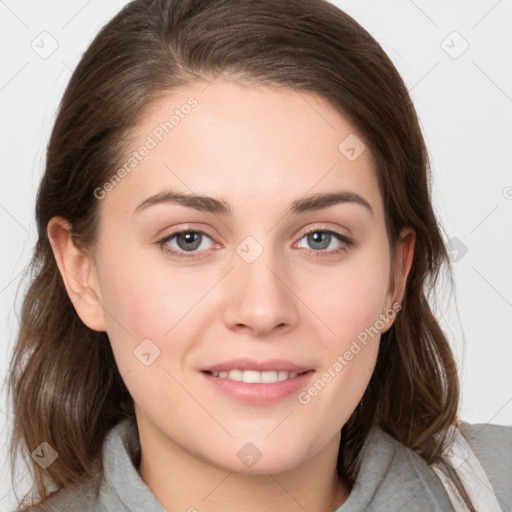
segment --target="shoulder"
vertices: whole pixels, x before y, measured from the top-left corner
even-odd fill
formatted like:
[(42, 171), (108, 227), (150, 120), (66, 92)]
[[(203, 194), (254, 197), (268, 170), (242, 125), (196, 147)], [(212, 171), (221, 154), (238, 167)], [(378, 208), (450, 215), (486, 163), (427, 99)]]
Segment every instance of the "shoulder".
[(24, 510), (28, 512), (97, 512), (103, 510), (100, 506), (98, 479), (91, 479), (81, 483), (65, 487), (52, 494), (43, 502), (33, 507)]
[(103, 470), (96, 460), (92, 472), (93, 476), (80, 482), (74, 483), (64, 487), (52, 494), (42, 502), (34, 506), (19, 509), (15, 512), (114, 512), (126, 510), (112, 486), (106, 479), (104, 470), (105, 464), (112, 464), (114, 459), (122, 452), (124, 443), (128, 444), (131, 449), (134, 442), (134, 422), (130, 418), (125, 421), (121, 421), (109, 430), (105, 436), (102, 450)]
[(512, 425), (508, 426), (481, 423), (477, 424), (472, 424), (465, 422), (461, 422), (461, 430), (466, 437), (469, 445), (475, 454), (486, 474), (500, 503), (508, 506), (512, 506)]
[[(512, 425), (506, 426), (485, 423), (473, 424), (462, 422), (461, 429), (468, 439), (468, 443), (475, 453), (481, 460), (482, 466), (484, 463), (496, 466), (508, 463), (508, 469), (512, 468)], [(507, 465), (503, 467), (506, 469)]]
[(499, 425), (488, 423), (483, 423), (473, 424), (463, 421), (461, 423), (464, 432), (467, 433), (472, 438), (484, 441), (486, 440), (492, 442), (496, 440), (505, 441), (512, 444), (512, 425)]

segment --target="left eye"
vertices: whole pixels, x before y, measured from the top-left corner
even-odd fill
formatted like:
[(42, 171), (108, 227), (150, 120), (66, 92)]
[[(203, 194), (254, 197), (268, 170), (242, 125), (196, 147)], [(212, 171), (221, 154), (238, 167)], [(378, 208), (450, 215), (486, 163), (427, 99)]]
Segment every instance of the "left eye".
[[(300, 240), (306, 239), (308, 244), (310, 244), (310, 247), (317, 251), (319, 250), (334, 249), (336, 248), (336, 244), (341, 242), (346, 245), (350, 245), (350, 240), (339, 233), (327, 230), (323, 230), (317, 229), (318, 230), (311, 231), (305, 234)], [(331, 242), (334, 242), (334, 247), (331, 246)]]

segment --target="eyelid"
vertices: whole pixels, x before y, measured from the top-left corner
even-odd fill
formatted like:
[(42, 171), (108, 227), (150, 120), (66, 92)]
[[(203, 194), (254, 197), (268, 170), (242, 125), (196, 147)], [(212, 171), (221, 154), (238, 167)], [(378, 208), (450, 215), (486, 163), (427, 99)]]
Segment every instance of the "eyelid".
[(162, 235), (157, 233), (157, 241), (163, 240), (184, 232), (196, 232), (207, 235), (213, 240), (220, 238), (222, 238), (212, 234), (207, 226), (201, 224), (197, 225), (193, 225), (188, 223), (181, 224), (183, 225), (174, 226), (171, 228), (166, 228), (160, 231), (160, 233), (169, 233)]
[(342, 226), (323, 223), (319, 223), (305, 229), (301, 229), (294, 235), (294, 239), (298, 241), (302, 239), (305, 235), (319, 231), (331, 233), (336, 236), (341, 238), (341, 241), (345, 242), (351, 245), (355, 245), (355, 241), (353, 236), (350, 230), (346, 227)]
[[(320, 224), (313, 226), (304, 230), (299, 230), (298, 234), (302, 233), (301, 237), (312, 232), (321, 231), (327, 231), (337, 233), (350, 239), (351, 235), (352, 234), (346, 234), (340, 233), (341, 228), (340, 227), (336, 228), (331, 226), (332, 225), (324, 224)], [(350, 233), (350, 231), (348, 228), (344, 228), (344, 229)]]

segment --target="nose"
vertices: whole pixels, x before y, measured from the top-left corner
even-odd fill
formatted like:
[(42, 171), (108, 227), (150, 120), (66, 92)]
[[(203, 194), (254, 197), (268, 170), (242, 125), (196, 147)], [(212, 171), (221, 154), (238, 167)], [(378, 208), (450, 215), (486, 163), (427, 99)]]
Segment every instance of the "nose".
[(230, 273), (230, 278), (225, 282), (226, 305), (223, 311), (223, 319), (226, 326), (230, 329), (248, 333), (257, 337), (261, 337), (278, 330), (281, 334), (295, 327), (298, 321), (297, 297), (293, 291), (293, 279), (290, 272), (286, 271), (284, 262), (278, 265), (276, 259), (272, 257), (270, 250), (265, 250), (255, 261), (249, 263), (240, 258), (235, 262), (235, 266)]

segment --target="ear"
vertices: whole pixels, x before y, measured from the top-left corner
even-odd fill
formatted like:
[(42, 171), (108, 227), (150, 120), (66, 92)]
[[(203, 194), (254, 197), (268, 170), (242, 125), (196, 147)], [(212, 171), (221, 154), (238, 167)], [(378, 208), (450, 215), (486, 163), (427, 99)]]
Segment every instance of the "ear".
[(394, 281), (392, 285), (394, 300), (393, 302), (397, 302), (401, 304), (404, 296), (406, 282), (411, 266), (412, 266), (416, 234), (413, 228), (407, 227), (402, 229), (396, 245), (396, 267), (394, 275)]
[[(396, 263), (394, 271), (391, 276), (389, 293), (388, 296), (388, 301), (386, 305), (386, 311), (392, 310), (397, 311), (392, 307), (396, 304), (402, 304), (403, 297), (405, 292), (406, 285), (406, 281), (412, 265), (416, 238), (416, 233), (413, 228), (405, 227), (401, 231), (395, 247), (395, 257)], [(390, 322), (381, 334), (388, 330), (394, 322)], [(393, 318), (397, 316), (395, 314)]]
[(70, 223), (62, 217), (54, 217), (48, 222), (47, 232), (57, 265), (69, 297), (78, 315), (85, 325), (96, 331), (105, 331), (105, 325), (104, 310), (101, 304), (101, 296), (97, 271), (91, 256), (77, 246), (73, 240)]

